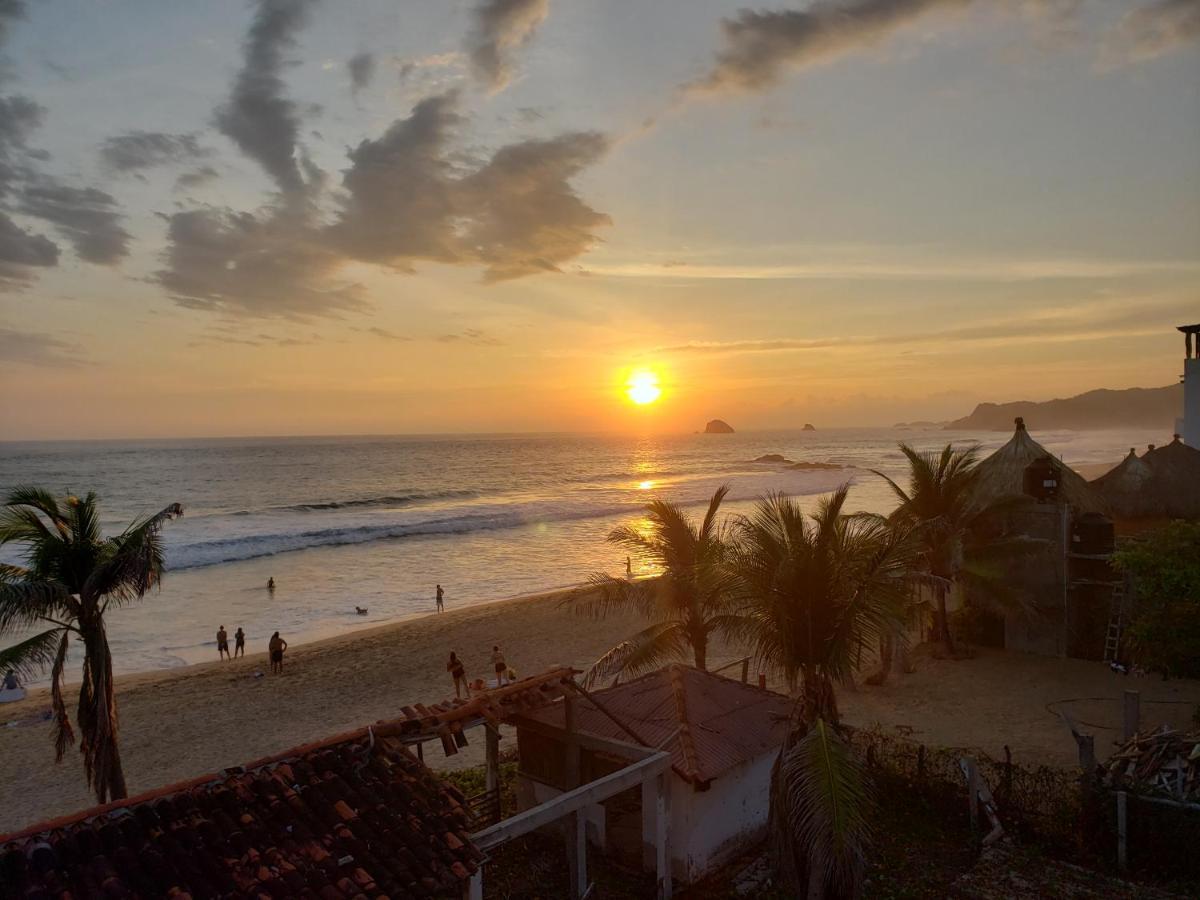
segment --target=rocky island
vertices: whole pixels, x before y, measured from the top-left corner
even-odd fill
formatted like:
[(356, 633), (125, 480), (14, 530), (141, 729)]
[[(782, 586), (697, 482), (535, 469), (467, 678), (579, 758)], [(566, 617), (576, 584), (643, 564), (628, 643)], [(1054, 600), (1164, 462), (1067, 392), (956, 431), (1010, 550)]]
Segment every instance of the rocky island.
[(707, 423), (704, 430), (704, 434), (730, 434), (735, 433), (733, 428), (725, 421), (718, 419), (714, 419)]

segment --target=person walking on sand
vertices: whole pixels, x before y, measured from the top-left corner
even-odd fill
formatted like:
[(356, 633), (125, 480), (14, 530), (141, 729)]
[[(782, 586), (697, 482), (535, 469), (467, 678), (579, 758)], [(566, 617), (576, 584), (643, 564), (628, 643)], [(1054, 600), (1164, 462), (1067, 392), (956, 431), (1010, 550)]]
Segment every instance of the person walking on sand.
[(444, 612), (444, 591), (441, 585), (437, 583), (436, 588), (436, 612)]
[(470, 699), (470, 688), (465, 673), (465, 667), (454, 651), (451, 651), (448, 661), (446, 665), (446, 669), (452, 676), (456, 693), (456, 699), (461, 699), (460, 684), (461, 686), (461, 691), (465, 691), (467, 698)]
[(283, 661), (284, 653), (288, 646), (287, 642), (281, 638), (278, 631), (275, 631), (269, 641), (269, 655), (272, 673), (282, 674), (283, 670)]
[(493, 645), (492, 660), (496, 677), (496, 686), (499, 687), (503, 685), (505, 680), (505, 674), (508, 668), (503, 655), (498, 645)]
[(631, 561), (631, 557), (627, 556), (626, 563), (626, 577), (630, 580), (633, 576)]
[(267, 587), (268, 591), (273, 593), (276, 587), (274, 578), (270, 576), (268, 580)]
[(234, 657), (244, 657), (245, 653), (245, 634), (240, 625), (235, 632), (234, 636), (235, 642)]
[(220, 625), (216, 635), (218, 651), (220, 659), (232, 659), (229, 651), (228, 642), (228, 635), (223, 625)]

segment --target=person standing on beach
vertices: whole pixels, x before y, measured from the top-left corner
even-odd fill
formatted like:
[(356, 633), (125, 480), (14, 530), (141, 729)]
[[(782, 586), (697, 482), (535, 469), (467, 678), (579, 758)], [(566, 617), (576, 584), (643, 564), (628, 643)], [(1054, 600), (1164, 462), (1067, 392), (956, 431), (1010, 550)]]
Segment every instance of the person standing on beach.
[(493, 645), (492, 660), (496, 677), (496, 686), (499, 687), (503, 685), (505, 680), (505, 675), (508, 668), (503, 655), (498, 645)]
[(436, 588), (436, 611), (440, 613), (444, 611), (444, 591), (441, 585), (437, 583)]
[(626, 563), (626, 575), (630, 580), (633, 576), (632, 566), (631, 561), (631, 557), (627, 556)]
[(220, 659), (231, 659), (228, 646), (228, 635), (223, 625), (220, 625), (216, 635), (218, 651)]
[(269, 577), (267, 585), (267, 588), (269, 592), (273, 593), (275, 589), (275, 581), (273, 577)]
[(449, 659), (446, 665), (446, 669), (452, 676), (456, 693), (456, 699), (461, 698), (460, 686), (461, 684), (461, 691), (465, 691), (467, 698), (470, 698), (470, 688), (465, 673), (465, 668), (461, 660), (457, 657), (455, 652), (451, 650)]
[(242, 628), (239, 626), (235, 632), (234, 638), (235, 640), (234, 657), (244, 657), (245, 651), (245, 634)]
[(278, 631), (275, 631), (269, 641), (269, 655), (272, 673), (282, 674), (283, 670), (283, 657), (288, 645), (286, 641), (281, 638)]

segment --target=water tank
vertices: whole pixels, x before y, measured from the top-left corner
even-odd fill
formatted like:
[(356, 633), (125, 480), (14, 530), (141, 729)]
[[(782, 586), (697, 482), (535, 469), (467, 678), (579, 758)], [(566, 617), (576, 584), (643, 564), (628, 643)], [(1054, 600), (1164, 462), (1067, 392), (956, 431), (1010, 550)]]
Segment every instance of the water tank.
[(1115, 547), (1115, 536), (1113, 521), (1100, 513), (1087, 513), (1075, 519), (1072, 537), (1072, 552), (1090, 555), (1104, 555), (1111, 554)]
[(1024, 471), (1023, 484), (1024, 493), (1035, 498), (1040, 502), (1050, 502), (1058, 496), (1061, 482), (1061, 469), (1055, 460), (1049, 456), (1045, 456), (1032, 461)]

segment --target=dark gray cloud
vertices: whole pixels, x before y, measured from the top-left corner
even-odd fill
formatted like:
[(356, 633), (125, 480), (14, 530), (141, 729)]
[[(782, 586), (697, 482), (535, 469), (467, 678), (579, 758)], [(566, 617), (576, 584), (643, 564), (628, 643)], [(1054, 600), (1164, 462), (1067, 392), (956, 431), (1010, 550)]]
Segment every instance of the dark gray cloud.
[(818, 0), (805, 10), (759, 11), (745, 10), (721, 22), (724, 45), (711, 72), (688, 87), (701, 92), (729, 92), (762, 90), (776, 85), (787, 71), (830, 62), (855, 51), (876, 45), (904, 26), (932, 12), (968, 6), (972, 0)]
[(445, 157), (454, 127), (461, 121), (456, 109), (457, 95), (452, 93), (427, 98), (417, 105), (408, 119), (397, 120), (379, 139), (363, 141), (348, 153), (351, 165), (344, 174), (343, 183), (346, 193), (339, 218), (331, 235), (346, 254), (357, 259), (409, 270), (414, 259), (456, 262), (461, 256), (452, 222), (455, 211), (453, 168)]
[(19, 364), (43, 367), (78, 367), (86, 362), (82, 357), (82, 349), (77, 345), (45, 333), (21, 331), (0, 326), (0, 363), (11, 364)]
[(175, 187), (176, 191), (192, 189), (200, 186), (218, 178), (220, 173), (212, 166), (204, 165), (180, 174), (176, 180)]
[(25, 16), (25, 6), (22, 0), (0, 0), (0, 46), (4, 43), (8, 36), (8, 31), (12, 22)]
[(117, 173), (127, 173), (160, 166), (185, 163), (210, 155), (211, 151), (201, 145), (195, 134), (172, 134), (160, 132), (134, 131), (108, 138), (100, 147), (101, 160), (106, 168)]
[(364, 306), (361, 287), (336, 280), (337, 271), (343, 260), (312, 222), (289, 209), (268, 209), (255, 213), (242, 213), (227, 209), (207, 207), (168, 215), (168, 246), (164, 254), (165, 267), (156, 274), (156, 279), (178, 303), (187, 307), (239, 314), (294, 317), (324, 315)]
[(34, 279), (34, 269), (57, 266), (59, 249), (53, 242), (41, 235), (31, 233), (21, 228), (6, 213), (0, 212), (0, 292), (18, 290), (27, 286)]
[(468, 51), (473, 72), (478, 79), (492, 91), (499, 91), (508, 85), (514, 76), (513, 53), (530, 41), (548, 14), (550, 0), (482, 0), (473, 11), (474, 24), (468, 43)]
[(347, 63), (347, 69), (351, 79), (352, 90), (355, 94), (368, 87), (375, 73), (376, 65), (374, 56), (370, 53), (364, 51), (353, 56)]
[(111, 265), (128, 255), (128, 247), (131, 237), (121, 225), (122, 216), (115, 200), (112, 196), (95, 188), (75, 188), (44, 178), (24, 187), (19, 194), (17, 209), (23, 214), (42, 219), (52, 224), (61, 235), (71, 243), (79, 257), (93, 263)]
[(301, 111), (297, 104), (286, 97), (282, 73), (286, 63), (283, 53), (295, 46), (298, 33), (304, 26), (315, 0), (258, 0), (256, 12), (243, 47), (243, 65), (237, 76), (229, 100), (216, 111), (216, 123), (219, 130), (233, 141), (243, 153), (260, 164), (284, 194), (301, 194), (307, 188), (299, 158), (298, 136), (301, 126)]
[(1110, 34), (1105, 52), (1106, 62), (1112, 64), (1144, 61), (1162, 56), (1200, 40), (1200, 0), (1156, 0), (1128, 12)]
[(595, 132), (570, 133), (548, 140), (528, 140), (500, 148), (480, 170), (462, 179), (458, 193), (463, 214), (462, 243), (486, 267), (485, 281), (499, 281), (547, 271), (558, 271), (561, 264), (585, 252), (597, 239), (595, 229), (612, 223), (610, 217), (591, 208), (577, 195), (570, 180), (598, 161), (610, 147), (607, 137)]

